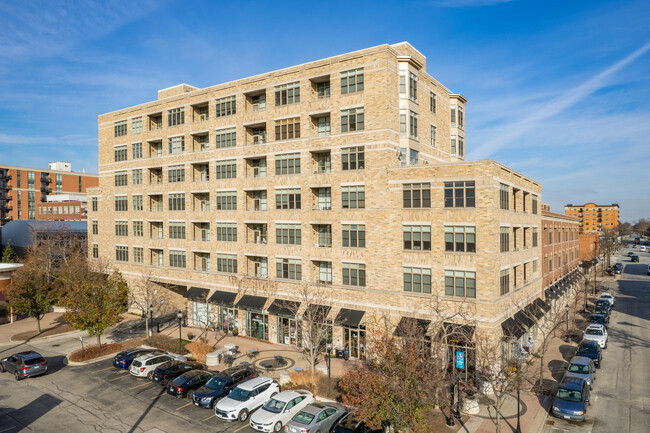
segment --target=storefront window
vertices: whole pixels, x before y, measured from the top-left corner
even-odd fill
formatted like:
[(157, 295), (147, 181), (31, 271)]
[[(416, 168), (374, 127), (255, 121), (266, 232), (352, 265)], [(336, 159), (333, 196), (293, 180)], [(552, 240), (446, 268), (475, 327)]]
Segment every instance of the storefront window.
[(197, 326), (203, 327), (207, 326), (210, 314), (210, 305), (205, 303), (193, 302), (193, 309), (192, 307), (193, 315), (192, 319), (194, 325)]
[(296, 319), (285, 317), (278, 317), (278, 343), (282, 344), (291, 345), (297, 345), (299, 329), (298, 328), (298, 323)]
[(360, 325), (359, 328), (351, 328), (345, 327), (343, 328), (344, 336), (344, 345), (345, 349), (349, 350), (349, 356), (352, 358), (365, 359), (366, 355), (366, 331), (364, 325)]
[(246, 314), (247, 318), (247, 327), (246, 332), (248, 336), (262, 340), (268, 340), (268, 315), (266, 314), (249, 311), (248, 310)]
[(238, 310), (235, 308), (223, 307), (219, 307), (219, 315), (218, 324), (222, 329), (226, 329), (230, 331), (236, 328), (239, 328), (238, 323)]

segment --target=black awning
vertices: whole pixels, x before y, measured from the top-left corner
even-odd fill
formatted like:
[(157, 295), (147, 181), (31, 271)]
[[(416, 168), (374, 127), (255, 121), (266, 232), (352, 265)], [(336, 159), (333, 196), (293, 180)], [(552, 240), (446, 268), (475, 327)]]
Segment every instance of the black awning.
[(190, 300), (195, 300), (193, 301), (200, 300), (205, 301), (209, 292), (209, 289), (207, 289), (196, 287), (191, 287), (182, 295), (186, 298)]
[(331, 308), (331, 306), (315, 304), (309, 304), (303, 316), (309, 321), (322, 321), (326, 319), (329, 315)]
[(416, 335), (426, 335), (431, 322), (430, 320), (420, 319), (408, 317), (402, 317), (399, 323), (394, 332), (394, 336), (402, 337), (406, 336), (412, 333)]
[(509, 318), (501, 324), (504, 334), (508, 336), (514, 337), (518, 339), (525, 334), (525, 330), (520, 326), (517, 321), (512, 318)]
[(335, 320), (337, 325), (355, 328), (358, 328), (360, 323), (362, 320), (365, 313), (364, 311), (354, 310), (350, 309), (342, 308), (339, 312)]
[(300, 306), (300, 302), (284, 300), (280, 299), (275, 299), (268, 309), (269, 314), (294, 318), (297, 314), (298, 310)]
[(532, 317), (523, 309), (514, 314), (514, 318), (522, 324), (527, 329), (528, 329), (532, 328), (535, 324), (535, 322), (534, 317)]
[(544, 315), (544, 311), (542, 311), (540, 307), (533, 301), (525, 307), (525, 310), (528, 316), (535, 319), (535, 321), (542, 318)]
[(558, 299), (559, 297), (554, 291), (549, 288), (545, 290), (546, 298), (549, 299)]
[(237, 304), (237, 308), (244, 308), (257, 310), (261, 310), (266, 302), (268, 298), (259, 296), (249, 295), (244, 295)]
[(218, 305), (231, 307), (234, 305), (234, 301), (237, 295), (236, 293), (227, 292), (221, 291), (217, 291), (211, 295), (208, 302)]
[(549, 311), (551, 307), (544, 301), (540, 298), (536, 298), (534, 302), (540, 310), (544, 312), (548, 312)]
[(472, 340), (475, 327), (470, 325), (465, 325), (454, 323), (445, 322), (443, 325), (443, 330), (448, 341), (449, 340), (454, 340), (468, 342)]

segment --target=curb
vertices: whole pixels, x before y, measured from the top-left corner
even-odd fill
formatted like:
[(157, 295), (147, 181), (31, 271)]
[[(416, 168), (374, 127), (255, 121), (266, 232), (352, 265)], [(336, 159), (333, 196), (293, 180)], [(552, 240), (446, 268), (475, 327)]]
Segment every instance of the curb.
[[(85, 361), (76, 362), (68, 360), (66, 365), (73, 366), (80, 366), (87, 365), (102, 361), (108, 359), (113, 358), (119, 351), (108, 354), (106, 355), (105, 355)], [(66, 357), (66, 359), (68, 359), (69, 353)]]
[(3, 342), (0, 342), (0, 345), (21, 344), (29, 343), (37, 341), (45, 341), (52, 340), (61, 339), (72, 336), (76, 334), (80, 336), (87, 336), (86, 331), (81, 331), (75, 330), (77, 331), (72, 331), (38, 338), (34, 338), (27, 340), (11, 340)]

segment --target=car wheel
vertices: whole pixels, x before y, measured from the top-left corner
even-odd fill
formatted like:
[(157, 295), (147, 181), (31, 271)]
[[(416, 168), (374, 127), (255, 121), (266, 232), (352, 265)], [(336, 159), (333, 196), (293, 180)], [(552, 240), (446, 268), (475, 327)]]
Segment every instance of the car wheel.
[(238, 418), (239, 420), (239, 421), (243, 422), (247, 420), (248, 416), (249, 413), (247, 409), (243, 409), (239, 414)]
[(153, 371), (150, 372), (146, 375), (148, 376), (146, 376), (148, 380), (152, 380), (153, 376)]
[(5, 368), (4, 368), (3, 364), (0, 363), (0, 373), (5, 372)]
[(19, 372), (17, 371), (14, 372), (15, 380), (18, 381), (22, 379), (22, 378)]
[(274, 426), (274, 432), (280, 432), (282, 428), (282, 424), (279, 420)]
[(189, 390), (187, 393), (187, 398), (192, 401), (193, 401), (194, 390)]

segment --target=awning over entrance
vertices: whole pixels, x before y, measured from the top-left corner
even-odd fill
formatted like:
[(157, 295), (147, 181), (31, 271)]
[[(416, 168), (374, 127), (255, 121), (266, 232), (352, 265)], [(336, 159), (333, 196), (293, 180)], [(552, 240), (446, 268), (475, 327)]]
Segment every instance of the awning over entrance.
[(294, 318), (296, 315), (300, 306), (300, 302), (279, 299), (275, 299), (268, 309), (269, 314), (279, 316), (289, 317)]
[(544, 312), (548, 312), (549, 311), (551, 307), (545, 302), (540, 298), (536, 298), (534, 302), (534, 304), (536, 304), (538, 308)]
[(418, 335), (426, 335), (431, 322), (430, 320), (420, 319), (408, 317), (402, 317), (399, 323), (394, 332), (394, 336), (402, 337), (407, 336), (411, 334)]
[(554, 299), (558, 299), (559, 297), (559, 295), (551, 288), (549, 288), (545, 290), (545, 292), (547, 299), (549, 298)]
[(303, 316), (309, 321), (319, 321), (323, 320), (328, 317), (331, 310), (331, 306), (322, 305), (316, 304), (309, 304)]
[(209, 299), (209, 302), (217, 305), (224, 306), (232, 307), (237, 294), (235, 293), (221, 291), (217, 291), (211, 295)]
[(532, 328), (535, 324), (535, 322), (534, 317), (529, 316), (529, 314), (523, 309), (514, 314), (514, 318), (522, 324), (523, 324), (526, 329), (528, 329)]
[(528, 304), (525, 308), (526, 314), (530, 317), (534, 318), (536, 320), (541, 319), (544, 315), (544, 311), (536, 304), (536, 300)]
[(508, 319), (504, 321), (501, 325), (505, 335), (513, 337), (518, 339), (525, 334), (525, 330), (521, 326), (516, 320), (512, 318), (508, 318)]
[(358, 328), (360, 323), (362, 320), (365, 313), (364, 311), (354, 310), (350, 309), (342, 308), (339, 312), (335, 320), (335, 324), (347, 327)]
[(190, 300), (196, 301), (201, 300), (201, 301), (205, 301), (209, 292), (209, 289), (202, 288), (196, 287), (191, 287), (182, 295), (186, 298)]
[(261, 310), (266, 302), (268, 298), (258, 296), (248, 295), (244, 295), (237, 304), (237, 308), (244, 308), (257, 310)]
[(449, 340), (453, 340), (463, 342), (469, 342), (472, 340), (474, 331), (474, 326), (468, 325), (464, 325), (453, 323), (445, 322), (443, 325), (444, 336)]

